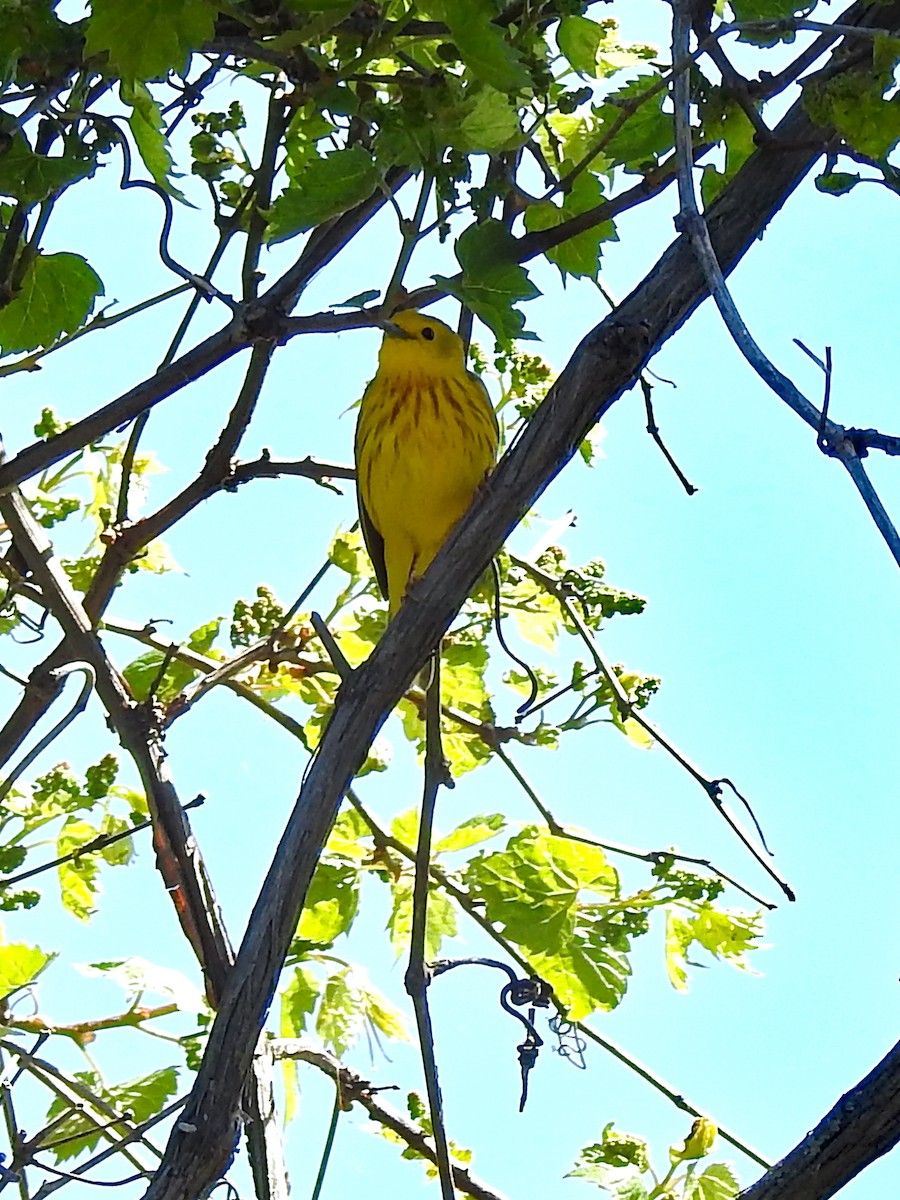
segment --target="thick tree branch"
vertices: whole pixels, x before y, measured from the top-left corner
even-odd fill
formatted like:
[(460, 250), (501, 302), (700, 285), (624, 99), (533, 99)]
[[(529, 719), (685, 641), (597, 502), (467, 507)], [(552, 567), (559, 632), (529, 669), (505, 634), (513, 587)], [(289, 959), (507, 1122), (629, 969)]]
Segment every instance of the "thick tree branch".
[(898, 1043), (865, 1078), (841, 1098), (811, 1133), (760, 1179), (741, 1194), (741, 1200), (827, 1200), (870, 1164), (893, 1148), (900, 1139), (900, 1043)]
[(144, 786), (153, 821), (157, 860), (185, 932), (205, 972), (212, 996), (220, 995), (233, 954), (196, 843), (191, 834), (188, 820), (167, 771), (159, 733), (154, 729), (150, 712), (136, 705), (116, 667), (110, 661), (81, 602), (52, 551), (44, 530), (36, 523), (18, 489), (0, 496), (0, 512), (50, 609), (63, 631), (73, 656), (91, 665), (96, 675), (96, 690), (122, 743), (134, 760)]
[[(147, 1194), (153, 1200), (189, 1200), (220, 1175), (230, 1160), (239, 1124), (238, 1100), (315, 865), (344, 793), (380, 726), (447, 627), (486, 564), (548, 483), (574, 455), (588, 430), (637, 379), (654, 352), (679, 328), (709, 292), (687, 239), (679, 237), (630, 297), (585, 338), (518, 441), (505, 456), (467, 516), (454, 531), (369, 658), (340, 689), (332, 715), (253, 912), (183, 1120), (173, 1131), (161, 1167)], [(775, 129), (777, 144), (759, 148), (721, 194), (709, 215), (710, 236), (724, 271), (732, 269), (810, 169), (829, 135), (815, 126), (797, 102)], [(900, 6), (871, 9), (870, 17), (900, 25)]]

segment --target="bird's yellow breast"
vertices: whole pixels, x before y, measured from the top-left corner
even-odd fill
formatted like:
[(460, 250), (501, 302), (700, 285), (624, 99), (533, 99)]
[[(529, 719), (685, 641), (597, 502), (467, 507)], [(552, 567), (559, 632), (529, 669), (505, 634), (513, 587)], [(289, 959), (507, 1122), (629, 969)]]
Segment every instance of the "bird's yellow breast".
[(384, 540), (384, 564), (392, 612), (396, 610), (409, 579), (420, 575), (440, 548), (454, 524), (461, 518), (496, 458), (498, 437), (495, 419), (483, 384), (463, 369), (450, 372), (379, 372), (362, 400), (356, 439), (356, 455), (360, 501), (377, 535)]

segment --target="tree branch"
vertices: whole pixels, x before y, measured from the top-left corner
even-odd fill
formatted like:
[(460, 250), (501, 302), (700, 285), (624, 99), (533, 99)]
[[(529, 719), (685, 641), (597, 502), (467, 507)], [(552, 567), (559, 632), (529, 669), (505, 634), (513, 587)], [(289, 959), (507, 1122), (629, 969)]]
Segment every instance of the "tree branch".
[(741, 1200), (827, 1200), (870, 1164), (893, 1148), (900, 1139), (900, 1043), (898, 1043), (866, 1077), (840, 1099), (814, 1130), (759, 1180), (741, 1193)]
[[(392, 1107), (377, 1098), (377, 1093), (386, 1089), (374, 1085), (352, 1071), (331, 1055), (310, 1045), (299, 1039), (273, 1039), (270, 1044), (272, 1054), (277, 1059), (289, 1059), (308, 1063), (333, 1079), (338, 1087), (343, 1107), (349, 1108), (352, 1103), (357, 1103), (367, 1111), (372, 1120), (393, 1131), (408, 1147), (433, 1164), (438, 1163), (434, 1147), (423, 1131)], [(506, 1200), (503, 1196), (456, 1163), (451, 1163), (453, 1184), (462, 1192), (478, 1200)]]
[[(221, 1174), (231, 1155), (239, 1123), (238, 1100), (315, 865), (345, 791), (384, 720), (445, 630), (480, 574), (520, 518), (573, 455), (590, 428), (635, 381), (651, 357), (709, 293), (686, 237), (680, 236), (618, 310), (586, 336), (515, 445), (508, 451), (464, 520), (456, 527), (366, 663), (340, 688), (335, 707), (256, 904), (225, 993), (183, 1121), (173, 1131), (160, 1169), (147, 1194), (150, 1200), (188, 1200)], [(776, 128), (778, 143), (759, 148), (723, 190), (709, 214), (710, 233), (723, 269), (730, 271), (810, 169), (827, 137), (796, 103)], [(900, 11), (891, 9), (897, 25)]]

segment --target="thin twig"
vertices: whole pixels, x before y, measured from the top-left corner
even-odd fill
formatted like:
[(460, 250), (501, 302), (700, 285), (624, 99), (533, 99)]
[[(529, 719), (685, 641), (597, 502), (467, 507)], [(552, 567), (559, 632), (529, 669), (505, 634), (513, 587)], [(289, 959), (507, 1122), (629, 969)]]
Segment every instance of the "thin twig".
[(269, 98), (267, 121), (259, 166), (255, 174), (255, 191), (253, 208), (250, 216), (242, 270), (243, 296), (245, 302), (256, 300), (261, 276), (258, 271), (260, 254), (267, 225), (266, 210), (270, 207), (276, 157), (285, 129), (285, 98), (281, 93), (281, 88), (276, 85)]
[[(430, 1162), (436, 1163), (437, 1157), (433, 1145), (422, 1129), (396, 1110), (378, 1098), (378, 1094), (387, 1090), (397, 1090), (395, 1086), (376, 1086), (353, 1072), (330, 1054), (300, 1039), (273, 1039), (271, 1044), (274, 1057), (305, 1062), (326, 1074), (335, 1081), (342, 1106), (348, 1107), (355, 1102), (367, 1111), (371, 1119), (391, 1130), (412, 1150)], [(455, 1163), (451, 1163), (455, 1187), (475, 1200), (506, 1200), (501, 1194), (478, 1179), (465, 1168)]]
[(0, 786), (0, 801), (7, 795), (15, 783), (30, 766), (74, 720), (85, 709), (96, 680), (96, 675), (92, 665), (85, 662), (73, 662), (54, 671), (53, 675), (60, 682), (71, 673), (82, 673), (85, 677), (79, 694), (68, 712), (37, 743), (5, 778)]
[[(73, 1174), (81, 1176), (94, 1167), (103, 1163), (120, 1152), (120, 1147), (134, 1141), (141, 1141), (146, 1132), (175, 1114), (184, 1105), (186, 1096), (175, 1101), (141, 1124), (135, 1127), (123, 1137), (101, 1152), (73, 1168)], [(66, 1179), (43, 1183), (31, 1200), (43, 1200), (68, 1182)]]
[[(11, 1152), (11, 1162), (8, 1170), (15, 1171), (16, 1175), (20, 1200), (30, 1200), (26, 1168), (26, 1164), (18, 1162), (23, 1138), (16, 1115), (12, 1087), (5, 1084), (0, 1084), (0, 1104), (2, 1104), (4, 1122)], [(0, 1069), (5, 1074), (5, 1066), (2, 1054), (0, 1054)]]
[(67, 1076), (53, 1064), (36, 1057), (9, 1039), (3, 1039), (0, 1044), (7, 1053), (13, 1056), (35, 1078), (72, 1108), (77, 1109), (102, 1137), (115, 1144), (116, 1151), (120, 1153), (139, 1170), (143, 1170), (143, 1164), (129, 1151), (123, 1149), (125, 1142), (113, 1132), (113, 1126), (117, 1126), (128, 1142), (137, 1141), (143, 1148), (159, 1158), (161, 1152), (142, 1135), (129, 1119), (123, 1116), (103, 1098), (97, 1095), (78, 1078)]
[(325, 622), (319, 613), (313, 611), (310, 615), (310, 621), (330, 660), (335, 670), (344, 682), (350, 678), (353, 672), (351, 667)]
[(343, 1107), (341, 1083), (339, 1075), (335, 1080), (335, 1094), (331, 1118), (322, 1151), (319, 1167), (310, 1200), (319, 1200), (325, 1181), (327, 1170), (335, 1140), (339, 1118)]
[(646, 429), (656, 443), (686, 492), (689, 496), (694, 494), (699, 490), (686, 477), (663, 441), (660, 431), (655, 419), (651, 396), (652, 388), (646, 377), (642, 376), (640, 382), (645, 404), (647, 420)]
[(444, 759), (441, 735), (440, 678), (440, 648), (433, 655), (432, 675), (426, 698), (426, 744), (423, 797), (415, 862), (409, 960), (404, 983), (414, 1007), (441, 1188), (442, 1200), (454, 1200), (454, 1187), (435, 1052), (433, 1031), (427, 993), (430, 977), (425, 957), (432, 836), (437, 794), (440, 787), (447, 782), (447, 766)]
[[(699, 211), (692, 173), (693, 150), (690, 123), (690, 84), (686, 74), (677, 74), (674, 79), (673, 97), (676, 131), (676, 152), (680, 210), (678, 223), (693, 249), (723, 320), (735, 344), (750, 365), (775, 394), (817, 432), (819, 442), (830, 456), (839, 458), (856, 486), (875, 524), (900, 567), (900, 536), (866, 474), (857, 449), (842, 427), (823, 419), (821, 413), (769, 359), (754, 340), (740, 315), (728, 289), (705, 222)], [(690, 43), (691, 21), (689, 0), (673, 0), (673, 22), (672, 45), (673, 59), (685, 53)]]
[[(568, 619), (575, 627), (596, 667), (604, 677), (613, 693), (618, 710), (623, 721), (630, 717), (681, 765), (702, 788), (731, 829), (791, 902), (796, 898), (792, 889), (754, 844), (752, 839), (737, 819), (726, 806), (721, 796), (723, 779), (711, 779), (677, 747), (665, 733), (645, 717), (624, 691), (618, 676), (601, 651), (599, 645), (577, 609), (566, 594), (559, 581), (528, 561), (512, 556), (512, 560), (525, 570), (553, 596)], [(740, 796), (758, 830), (755, 817), (744, 799)]]
[(386, 312), (390, 313), (390, 308), (402, 286), (403, 279), (419, 237), (422, 223), (433, 184), (433, 176), (429, 171), (423, 171), (420, 194), (412, 219), (408, 221), (401, 218), (401, 249), (385, 293), (384, 302)]
[[(535, 974), (533, 967), (514, 945), (507, 940), (473, 903), (471, 897), (442, 869), (432, 864), (431, 876), (458, 904), (467, 915), (512, 961), (517, 963), (526, 974)], [(703, 1115), (703, 1111), (688, 1103), (680, 1092), (614, 1043), (604, 1038), (582, 1021), (576, 1027), (605, 1049), (682, 1110), (696, 1117)], [(350, 788), (346, 798), (371, 831), (377, 847), (393, 849), (411, 862), (415, 861), (416, 851), (383, 830)], [(720, 1125), (719, 1134), (733, 1146), (764, 1167), (769, 1167), (769, 1162), (739, 1137)], [(565, 1012), (557, 1005), (558, 1012), (565, 1018)]]
[[(8, 888), (71, 861), (75, 861), (87, 855), (100, 852), (107, 847), (152, 827), (151, 821), (145, 820), (114, 834), (100, 835), (69, 853), (48, 861), (39, 866), (12, 876), (0, 877), (0, 891)], [(183, 806), (185, 811), (202, 805), (207, 798), (201, 794)]]
[(777, 906), (772, 902), (760, 896), (706, 859), (683, 854), (672, 849), (661, 851), (643, 851), (635, 848), (596, 839), (569, 829), (560, 823), (546, 805), (515, 762), (501, 746), (497, 745), (493, 751), (514, 777), (530, 800), (541, 814), (551, 834), (564, 839), (598, 847), (604, 851), (647, 862), (656, 867), (667, 860), (702, 866), (723, 881), (768, 910), (774, 910)]

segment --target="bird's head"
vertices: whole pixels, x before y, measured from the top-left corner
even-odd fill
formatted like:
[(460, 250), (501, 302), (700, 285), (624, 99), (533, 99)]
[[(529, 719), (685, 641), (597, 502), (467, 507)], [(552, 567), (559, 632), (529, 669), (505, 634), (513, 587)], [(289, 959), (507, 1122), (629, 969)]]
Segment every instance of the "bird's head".
[(379, 355), (379, 368), (391, 373), (400, 372), (445, 373), (457, 370), (465, 371), (465, 355), (462, 341), (455, 332), (440, 320), (411, 310), (405, 310), (395, 314), (385, 328), (384, 338)]

